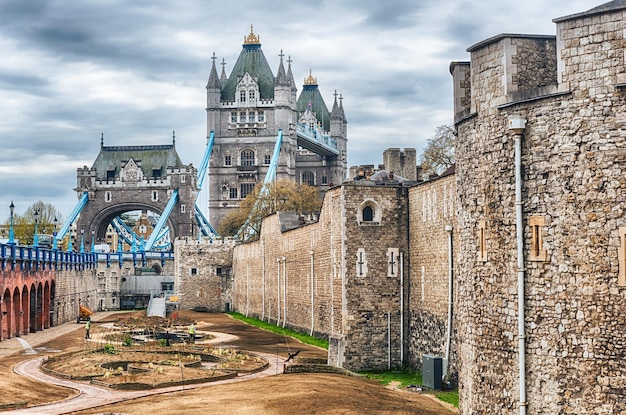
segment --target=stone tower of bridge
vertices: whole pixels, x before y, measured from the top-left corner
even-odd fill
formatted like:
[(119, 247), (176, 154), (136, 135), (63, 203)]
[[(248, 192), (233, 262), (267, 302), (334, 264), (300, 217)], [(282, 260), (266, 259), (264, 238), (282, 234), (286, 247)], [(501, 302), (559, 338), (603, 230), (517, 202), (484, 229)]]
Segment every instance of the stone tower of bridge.
[[(283, 130), (283, 140), (276, 171), (276, 180), (285, 179), (316, 186), (322, 194), (331, 186), (340, 184), (346, 176), (347, 123), (341, 99), (335, 92), (334, 107), (329, 111), (319, 90), (317, 80), (310, 71), (299, 97), (292, 72), (291, 59), (287, 59), (286, 71), (281, 50), (276, 76), (272, 71), (261, 48), (260, 37), (251, 30), (250, 34), (244, 37), (243, 48), (228, 77), (225, 70), (226, 63), (222, 61), (221, 76), (217, 70), (214, 56), (207, 87), (207, 136), (214, 130), (215, 140), (209, 166), (207, 191), (200, 196), (199, 206), (208, 205), (210, 222), (216, 227), (224, 215), (237, 207), (256, 184), (263, 181), (272, 161), (271, 158), (279, 130)], [(338, 155), (322, 155), (302, 148), (298, 143), (295, 130), (298, 122), (313, 126), (317, 125), (337, 143)]]
[(171, 240), (184, 236), (196, 236), (198, 231), (195, 219), (195, 203), (197, 195), (197, 170), (190, 164), (185, 166), (176, 152), (174, 139), (171, 145), (121, 146), (105, 146), (102, 139), (100, 151), (92, 166), (77, 169), (77, 185), (76, 190), (79, 198), (87, 191), (88, 201), (80, 213), (76, 228), (79, 234), (83, 229), (85, 249), (91, 249), (92, 234), (95, 242), (105, 240), (107, 227), (114, 218), (126, 212), (136, 210), (148, 210), (159, 214), (163, 213), (175, 190), (178, 190), (178, 198), (168, 218), (166, 225), (169, 229)]

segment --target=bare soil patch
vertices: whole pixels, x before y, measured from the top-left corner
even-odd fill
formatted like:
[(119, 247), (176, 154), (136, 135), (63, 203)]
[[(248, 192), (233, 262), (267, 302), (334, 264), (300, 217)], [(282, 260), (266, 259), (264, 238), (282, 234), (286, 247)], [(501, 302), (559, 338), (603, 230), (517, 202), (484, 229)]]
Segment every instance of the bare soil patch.
[[(333, 374), (280, 374), (275, 376), (229, 384), (211, 386), (142, 398), (75, 413), (84, 414), (107, 413), (141, 414), (154, 413), (219, 414), (262, 414), (269, 415), (290, 413), (299, 414), (384, 414), (447, 415), (454, 413), (422, 394), (388, 389), (374, 381), (359, 377), (352, 377)], [(225, 340), (211, 345), (216, 348), (231, 349), (241, 352), (257, 352), (275, 354), (286, 360), (289, 352), (300, 351), (298, 357), (305, 359), (325, 359), (328, 351), (312, 346), (304, 345), (296, 340), (264, 331), (237, 321), (224, 314), (202, 313), (180, 311), (182, 315), (197, 322), (213, 332), (226, 333)], [(76, 395), (76, 390), (47, 384), (14, 374), (12, 368), (16, 363), (34, 356), (21, 354), (0, 359), (0, 405), (26, 401), (30, 407), (66, 399)], [(77, 325), (75, 331), (56, 338), (42, 345), (50, 350), (75, 351), (85, 349), (83, 325)], [(119, 321), (120, 314), (116, 314), (106, 321), (92, 323), (92, 334), (97, 334), (104, 324)], [(45, 353), (52, 356), (57, 353)]]

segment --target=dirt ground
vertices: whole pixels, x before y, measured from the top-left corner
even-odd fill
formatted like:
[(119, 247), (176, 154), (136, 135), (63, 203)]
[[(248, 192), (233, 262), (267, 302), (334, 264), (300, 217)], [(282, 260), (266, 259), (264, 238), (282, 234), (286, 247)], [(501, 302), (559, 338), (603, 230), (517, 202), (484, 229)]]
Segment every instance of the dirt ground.
[[(455, 413), (428, 395), (386, 388), (377, 382), (362, 378), (330, 374), (278, 374), (273, 376), (230, 384), (217, 385), (141, 398), (73, 413), (80, 414), (146, 414), (150, 413), (225, 414), (378, 414), (446, 415)], [(209, 330), (235, 335), (236, 339), (223, 341), (224, 346), (233, 347), (248, 351), (274, 354), (286, 359), (289, 352), (300, 351), (298, 358), (325, 358), (328, 351), (300, 343), (296, 340), (264, 331), (237, 321), (224, 314), (212, 313), (198, 313), (181, 311), (189, 317), (199, 322), (198, 326), (209, 323)], [(15, 374), (12, 369), (14, 365), (21, 361), (32, 359), (33, 355), (17, 354), (0, 359), (0, 405), (26, 401), (30, 407), (75, 397), (78, 392), (72, 389), (50, 385)], [(56, 350), (68, 351), (82, 349), (84, 345), (82, 325), (77, 325), (74, 331), (57, 337), (42, 345), (52, 354)], [(119, 319), (120, 314), (115, 314), (108, 318), (92, 324), (92, 333), (97, 333), (99, 324)]]

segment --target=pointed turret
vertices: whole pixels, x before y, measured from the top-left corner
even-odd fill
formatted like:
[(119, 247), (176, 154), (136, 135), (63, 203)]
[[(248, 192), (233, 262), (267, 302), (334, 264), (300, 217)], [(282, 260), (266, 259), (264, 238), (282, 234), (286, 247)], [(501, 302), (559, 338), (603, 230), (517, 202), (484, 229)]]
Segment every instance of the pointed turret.
[(207, 92), (207, 128), (214, 131), (219, 125), (219, 115), (218, 110), (220, 106), (221, 96), (221, 83), (217, 73), (215, 62), (217, 58), (214, 52), (212, 58), (212, 65), (210, 74), (206, 88)]
[(206, 88), (208, 89), (206, 90), (212, 89), (216, 89), (220, 90), (221, 88), (220, 80), (218, 76), (215, 63), (216, 57), (214, 52), (212, 58), (211, 56), (212, 61), (212, 65), (211, 69), (210, 74)]
[(330, 131), (330, 114), (318, 88), (317, 79), (312, 76), (312, 71), (310, 70), (309, 76), (304, 81), (303, 89), (297, 101), (297, 109), (299, 114), (305, 112), (310, 102), (312, 109), (321, 125), (323, 131)]
[(251, 24), (250, 34), (244, 38), (243, 48), (236, 62), (230, 75), (227, 80), (223, 85), (221, 97), (222, 101), (236, 101), (235, 96), (238, 84), (243, 79), (247, 72), (251, 79), (257, 83), (259, 88), (260, 100), (272, 100), (274, 97), (274, 83), (275, 79), (271, 69), (261, 49), (260, 37), (254, 34), (252, 25)]
[(274, 91), (275, 101), (277, 105), (288, 105), (291, 101), (290, 87), (289, 80), (284, 68), (283, 59), (284, 55), (282, 49), (280, 53), (280, 61), (278, 70), (277, 75), (275, 79), (275, 86)]
[(225, 69), (226, 63), (224, 57), (221, 63), (222, 69), (220, 77), (220, 81), (223, 82), (227, 81), (228, 78), (227, 77)]
[(292, 61), (291, 56), (289, 56), (287, 61), (288, 63), (287, 77), (288, 77), (291, 90), (291, 96), (292, 102), (296, 102), (297, 98), (297, 88), (293, 74), (291, 65)]

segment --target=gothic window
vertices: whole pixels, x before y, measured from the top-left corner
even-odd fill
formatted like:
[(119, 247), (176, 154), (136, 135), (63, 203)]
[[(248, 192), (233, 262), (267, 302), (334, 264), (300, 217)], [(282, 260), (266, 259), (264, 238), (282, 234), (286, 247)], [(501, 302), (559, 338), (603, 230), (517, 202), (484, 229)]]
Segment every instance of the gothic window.
[(380, 206), (375, 201), (371, 200), (367, 200), (362, 203), (358, 209), (357, 214), (357, 220), (360, 225), (371, 226), (380, 226), (382, 219), (382, 214)]
[(267, 153), (264, 157), (264, 163), (265, 165), (269, 165), (271, 162), (271, 156), (268, 154)]
[(322, 176), (321, 181), (322, 185), (326, 185), (328, 183), (327, 176)]
[(256, 91), (253, 90), (249, 91), (249, 98), (250, 102), (254, 102), (256, 99), (255, 92)]
[(242, 123), (246, 121), (246, 113), (244, 112), (239, 112), (239, 122)]
[(253, 150), (246, 149), (248, 150), (243, 150), (241, 153), (241, 166), (254, 166), (255, 164), (255, 154)]
[(312, 186), (315, 185), (315, 177), (313, 172), (309, 171), (306, 171), (302, 173), (302, 183), (307, 184)]
[(259, 111), (258, 114), (258, 122), (265, 122), (265, 116), (264, 111)]
[(249, 122), (255, 122), (255, 114), (254, 112), (250, 112), (248, 116), (249, 118)]
[(244, 91), (240, 91), (240, 102), (245, 102), (246, 100), (246, 92)]
[(240, 195), (243, 200), (250, 192), (251, 194), (254, 188), (255, 184), (256, 183), (241, 183), (240, 188)]
[(237, 112), (233, 112), (235, 111), (231, 112), (231, 123), (237, 123)]
[(365, 206), (363, 209), (363, 221), (366, 222), (372, 222), (373, 220), (373, 210), (371, 206)]
[(230, 195), (229, 193), (230, 199), (237, 199), (238, 189), (236, 188), (230, 188)]
[(232, 164), (232, 160), (230, 155), (226, 155), (224, 158), (224, 165), (227, 166), (231, 166)]
[(152, 201), (156, 201), (160, 200), (158, 198), (158, 192), (157, 190), (153, 190), (152, 193)]

